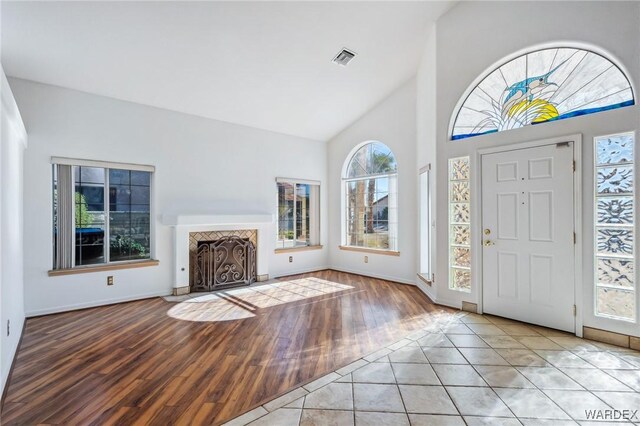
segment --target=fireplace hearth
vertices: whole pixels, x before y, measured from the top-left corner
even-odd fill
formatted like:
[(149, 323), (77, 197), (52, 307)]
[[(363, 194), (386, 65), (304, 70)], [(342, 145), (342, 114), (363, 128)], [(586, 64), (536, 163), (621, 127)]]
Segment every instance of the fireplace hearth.
[(194, 263), (194, 278), (191, 291), (200, 292), (251, 284), (256, 281), (257, 274), (256, 269), (256, 247), (250, 238), (245, 238), (235, 235), (227, 235), (215, 240), (197, 241)]

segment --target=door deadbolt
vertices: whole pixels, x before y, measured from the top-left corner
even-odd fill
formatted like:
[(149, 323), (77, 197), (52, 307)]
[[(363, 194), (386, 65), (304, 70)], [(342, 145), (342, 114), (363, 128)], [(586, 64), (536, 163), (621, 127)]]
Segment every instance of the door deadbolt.
[(490, 229), (486, 228), (488, 229), (484, 229), (484, 234), (486, 235), (490, 235), (491, 233)]

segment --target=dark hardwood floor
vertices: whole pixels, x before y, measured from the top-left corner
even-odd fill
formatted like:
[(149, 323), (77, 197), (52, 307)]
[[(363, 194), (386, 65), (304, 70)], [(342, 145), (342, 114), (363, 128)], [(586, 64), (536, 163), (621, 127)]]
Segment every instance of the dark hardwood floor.
[[(286, 299), (284, 290), (272, 289), (261, 298), (236, 294), (221, 300), (202, 303), (170, 303), (158, 298), (28, 319), (1, 414), (1, 424), (61, 424), (220, 424), (300, 384), (323, 375), (429, 324), (432, 317), (446, 309), (434, 305), (415, 287), (334, 271), (323, 271), (281, 279), (292, 282), (307, 277), (298, 284), (311, 290), (296, 292), (302, 296)], [(321, 294), (313, 289), (316, 285), (324, 289)]]

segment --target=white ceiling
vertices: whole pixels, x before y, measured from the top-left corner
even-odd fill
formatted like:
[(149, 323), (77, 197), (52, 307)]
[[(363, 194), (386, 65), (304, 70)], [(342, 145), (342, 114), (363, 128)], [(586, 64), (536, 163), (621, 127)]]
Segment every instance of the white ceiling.
[[(415, 74), (429, 27), (453, 2), (151, 2), (10, 2), (2, 1), (2, 63), (8, 75), (172, 110), (318, 140), (327, 140), (374, 106)], [(345, 46), (359, 53), (347, 68), (332, 64), (331, 60)]]

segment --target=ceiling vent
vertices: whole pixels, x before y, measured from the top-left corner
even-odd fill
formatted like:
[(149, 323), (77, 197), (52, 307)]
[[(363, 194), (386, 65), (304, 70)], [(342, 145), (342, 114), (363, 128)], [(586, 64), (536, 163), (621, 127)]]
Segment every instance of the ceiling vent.
[(335, 56), (332, 62), (341, 66), (346, 66), (356, 55), (356, 53), (345, 48)]

